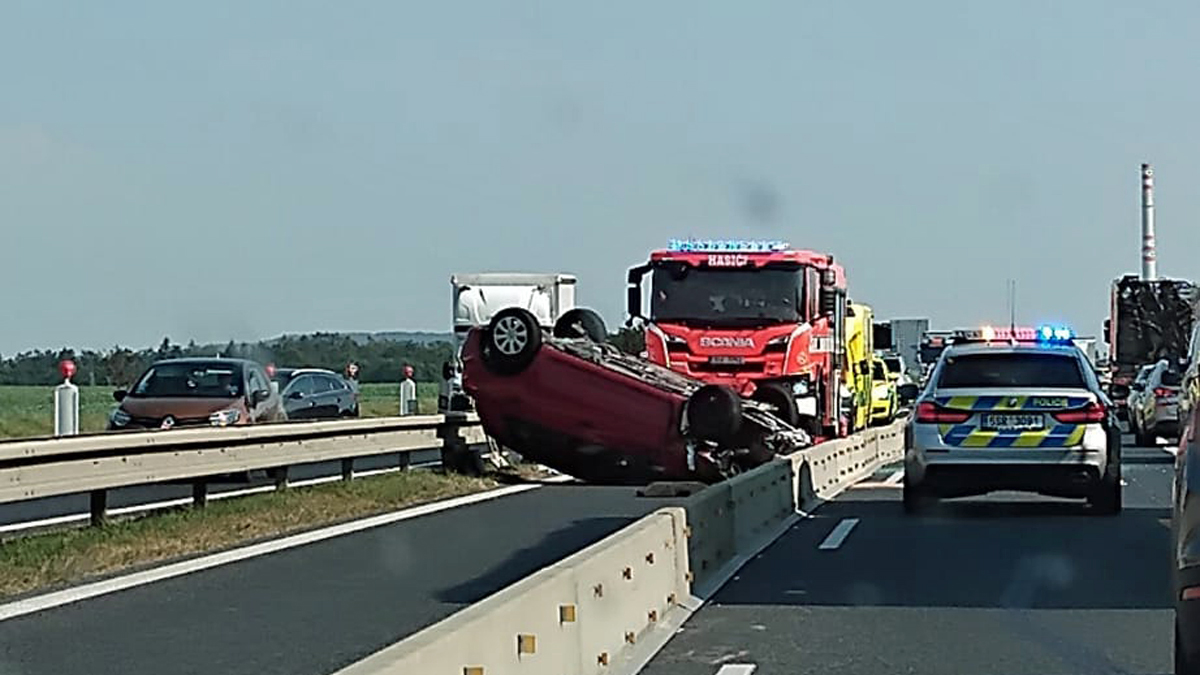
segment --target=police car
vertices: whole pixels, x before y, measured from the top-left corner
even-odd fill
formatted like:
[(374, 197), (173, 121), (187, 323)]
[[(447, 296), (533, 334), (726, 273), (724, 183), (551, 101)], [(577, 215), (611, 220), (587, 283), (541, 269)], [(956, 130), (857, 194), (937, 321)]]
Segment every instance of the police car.
[(1085, 498), (1097, 514), (1119, 514), (1122, 503), (1120, 467), (1121, 435), (1113, 409), (1084, 353), (1072, 343), (1073, 333), (1067, 328), (1047, 326), (1036, 328), (984, 328), (955, 334), (935, 365), (917, 401), (906, 432), (904, 511), (914, 514), (938, 498), (978, 495), (1001, 490), (1025, 491), (1066, 498)]

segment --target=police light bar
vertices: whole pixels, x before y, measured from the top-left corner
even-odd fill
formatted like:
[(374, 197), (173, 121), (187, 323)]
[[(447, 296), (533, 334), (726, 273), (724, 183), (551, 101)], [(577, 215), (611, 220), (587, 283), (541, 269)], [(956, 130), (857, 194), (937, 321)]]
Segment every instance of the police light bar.
[(1000, 327), (984, 326), (978, 329), (968, 329), (955, 331), (953, 338), (957, 342), (1034, 342), (1050, 344), (1070, 344), (1075, 336), (1074, 331), (1068, 327), (1062, 326), (1044, 325), (1036, 328), (1030, 327)]
[(749, 253), (766, 253), (785, 250), (789, 249), (789, 244), (780, 240), (712, 240), (690, 239), (670, 239), (666, 248), (671, 251), (682, 252), (726, 252)]

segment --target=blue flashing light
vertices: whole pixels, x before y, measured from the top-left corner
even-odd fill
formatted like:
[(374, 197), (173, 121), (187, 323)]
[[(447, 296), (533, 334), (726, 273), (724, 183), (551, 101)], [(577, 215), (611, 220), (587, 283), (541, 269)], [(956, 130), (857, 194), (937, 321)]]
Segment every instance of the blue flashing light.
[(963, 329), (954, 331), (953, 338), (960, 341), (997, 343), (1008, 342), (1034, 342), (1046, 344), (1070, 344), (1075, 337), (1074, 331), (1070, 327), (1050, 325), (1043, 325), (1036, 328), (1028, 327), (1002, 327), (984, 326), (978, 329)]
[(1070, 327), (1062, 326), (1044, 325), (1039, 327), (1038, 332), (1039, 340), (1043, 342), (1064, 343), (1070, 342), (1075, 336), (1074, 332)]
[(749, 253), (765, 253), (786, 250), (790, 247), (786, 242), (779, 240), (712, 240), (690, 239), (670, 239), (666, 248), (671, 251), (684, 252), (726, 252)]

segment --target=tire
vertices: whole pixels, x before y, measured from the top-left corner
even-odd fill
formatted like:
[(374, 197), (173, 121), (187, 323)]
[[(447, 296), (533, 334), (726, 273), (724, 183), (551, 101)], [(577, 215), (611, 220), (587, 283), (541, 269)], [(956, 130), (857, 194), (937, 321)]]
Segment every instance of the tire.
[(1134, 438), (1135, 443), (1137, 446), (1144, 447), (1152, 446), (1154, 442), (1153, 438), (1144, 432), (1140, 424), (1137, 423), (1136, 417), (1130, 415), (1130, 425)]
[(798, 415), (798, 421), (796, 426), (807, 433), (811, 437), (815, 440), (816, 437), (822, 435), (823, 430), (819, 420), (811, 415)]
[(607, 339), (607, 330), (602, 318), (593, 310), (585, 308), (575, 308), (564, 313), (555, 323), (553, 334), (558, 338), (585, 338), (597, 343), (604, 343)]
[(687, 403), (686, 416), (691, 435), (702, 440), (723, 443), (730, 442), (742, 427), (742, 408), (741, 397), (731, 389), (723, 386), (710, 384), (700, 387), (690, 398)]
[(1104, 475), (1092, 494), (1088, 497), (1088, 502), (1098, 515), (1107, 516), (1119, 515), (1123, 507), (1123, 491), (1120, 466), (1121, 455), (1119, 449), (1115, 452), (1110, 452), (1110, 458)]
[(917, 515), (926, 510), (933, 500), (931, 496), (916, 486), (911, 484), (908, 479), (906, 472), (903, 485), (903, 508), (906, 515)]
[(532, 362), (542, 344), (542, 335), (541, 328), (533, 314), (522, 308), (510, 307), (496, 313), (482, 336), (481, 353), (482, 361), (489, 371), (499, 375), (513, 375), (522, 371)]
[(1200, 664), (1195, 663), (1194, 660), (1188, 659), (1187, 654), (1183, 647), (1181, 633), (1177, 618), (1174, 627), (1174, 675), (1200, 675)]
[(798, 426), (799, 413), (795, 399), (791, 392), (783, 385), (776, 383), (768, 383), (757, 387), (752, 398), (758, 401), (773, 407), (775, 416), (794, 427)]

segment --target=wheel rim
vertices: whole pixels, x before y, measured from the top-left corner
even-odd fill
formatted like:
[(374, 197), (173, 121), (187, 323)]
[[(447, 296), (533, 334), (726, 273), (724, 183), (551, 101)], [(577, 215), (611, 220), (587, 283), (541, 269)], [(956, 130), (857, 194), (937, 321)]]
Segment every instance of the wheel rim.
[(495, 326), (493, 332), (493, 343), (500, 352), (506, 355), (511, 356), (518, 354), (525, 348), (529, 341), (528, 331), (524, 323), (515, 317), (503, 317)]

